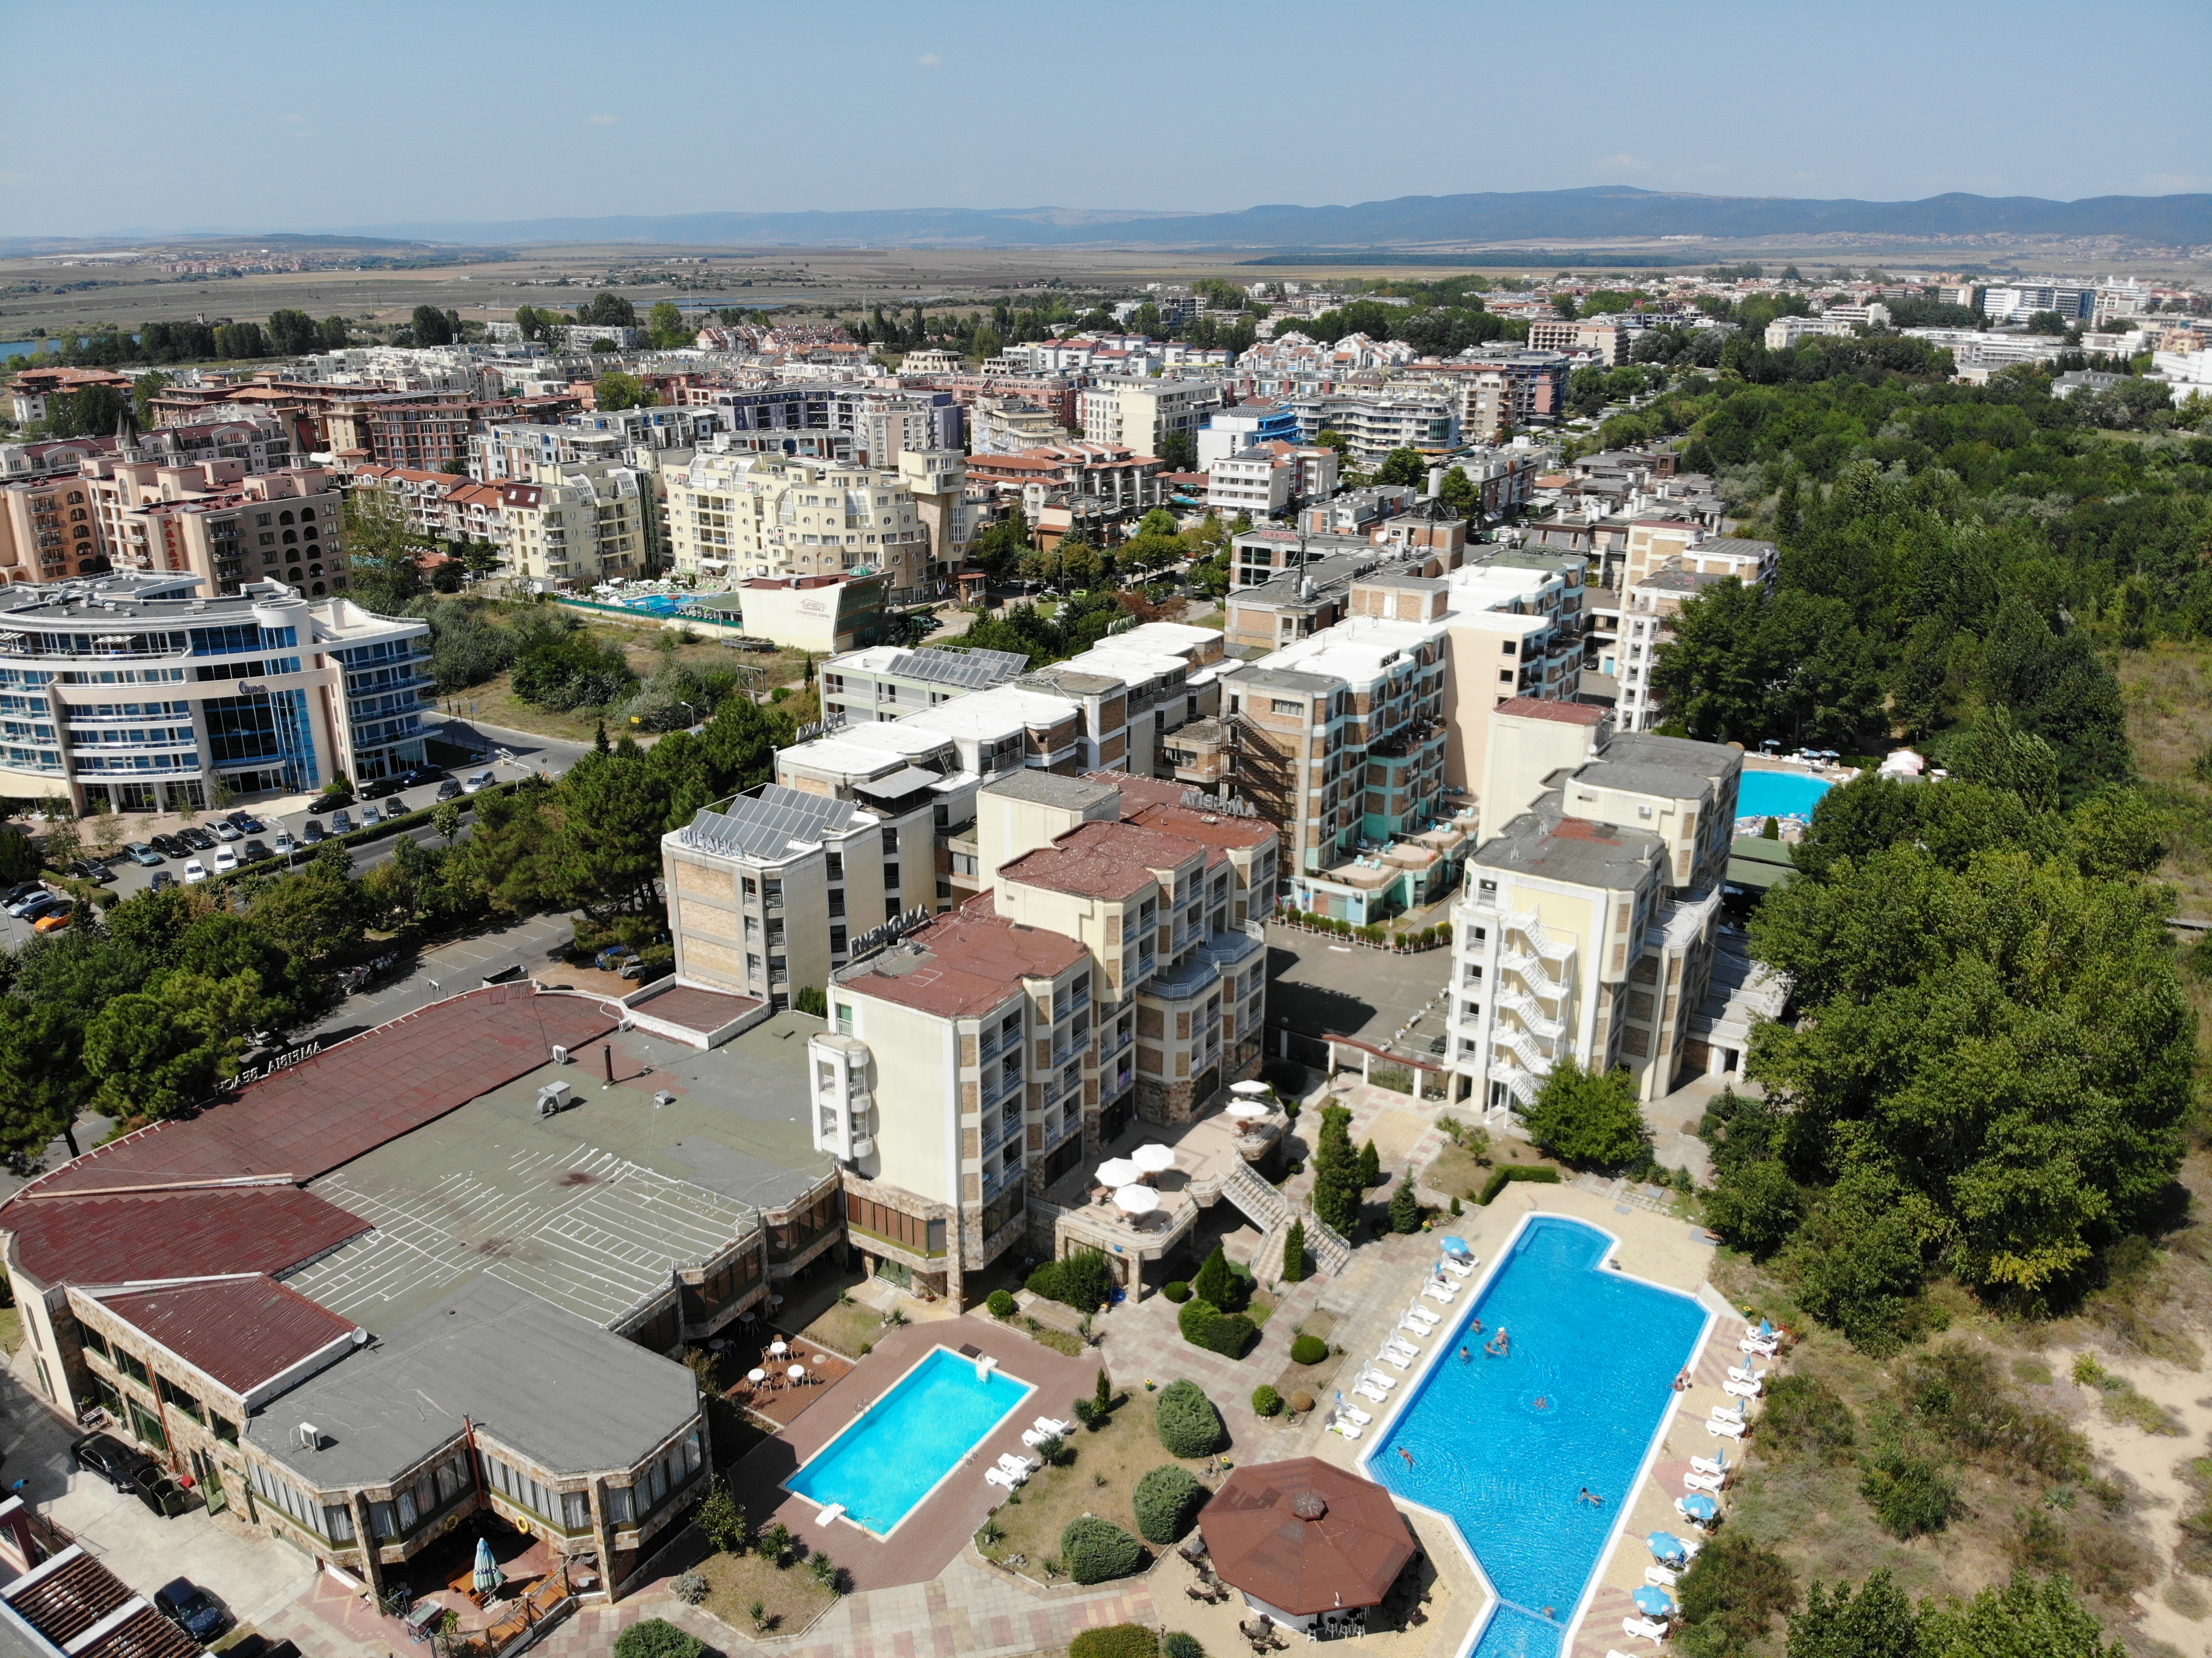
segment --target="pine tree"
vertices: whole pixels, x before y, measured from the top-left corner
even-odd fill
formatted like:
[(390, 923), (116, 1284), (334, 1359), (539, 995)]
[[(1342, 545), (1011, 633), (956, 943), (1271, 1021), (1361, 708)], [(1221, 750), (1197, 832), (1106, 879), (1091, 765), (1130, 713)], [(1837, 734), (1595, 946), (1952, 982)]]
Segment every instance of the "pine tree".
[(1103, 1364), (1097, 1372), (1093, 1403), (1096, 1412), (1103, 1417), (1110, 1411), (1112, 1404), (1112, 1388), (1109, 1373)]
[(1281, 1275), (1281, 1280), (1285, 1283), (1302, 1282), (1305, 1275), (1305, 1245), (1304, 1230), (1302, 1220), (1294, 1220), (1285, 1235)]
[(1356, 1157), (1349, 1139), (1350, 1111), (1340, 1105), (1323, 1108), (1322, 1125), (1315, 1153), (1316, 1176), (1312, 1199), (1315, 1213), (1322, 1222), (1342, 1232), (1357, 1223), (1359, 1198)]
[(1224, 1251), (1218, 1244), (1191, 1282), (1194, 1297), (1225, 1310), (1233, 1293), (1234, 1279)]
[(1370, 1189), (1382, 1183), (1383, 1179), (1378, 1151), (1370, 1139), (1360, 1147), (1358, 1163), (1358, 1181), (1360, 1190)]
[(1419, 1230), (1420, 1224), (1419, 1206), (1412, 1176), (1408, 1172), (1393, 1193), (1389, 1204), (1389, 1217), (1392, 1231), (1398, 1234), (1410, 1234)]

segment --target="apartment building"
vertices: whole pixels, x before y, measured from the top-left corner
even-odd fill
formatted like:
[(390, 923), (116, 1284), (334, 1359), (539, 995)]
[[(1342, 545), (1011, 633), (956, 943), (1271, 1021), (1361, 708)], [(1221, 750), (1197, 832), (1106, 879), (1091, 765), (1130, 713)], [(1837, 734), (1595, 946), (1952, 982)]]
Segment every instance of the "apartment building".
[(1595, 353), (1601, 365), (1611, 368), (1626, 361), (1638, 330), (1609, 317), (1577, 319), (1545, 319), (1532, 321), (1526, 343), (1533, 351)]
[[(1639, 519), (1629, 526), (1620, 591), (1618, 629), (1613, 652), (1621, 729), (1627, 732), (1648, 731), (1663, 720), (1663, 702), (1652, 683), (1658, 650), (1671, 635), (1670, 619), (1689, 598), (1724, 581), (1771, 583), (1778, 567), (1778, 547), (1771, 542), (1713, 535), (1702, 525), (1677, 519)], [(1602, 634), (1592, 641), (1602, 649)]]
[(929, 578), (932, 562), (930, 531), (920, 518), (914, 494), (903, 473), (810, 458), (733, 451), (706, 451), (663, 462), (668, 515), (666, 547), (677, 574), (766, 577), (881, 571), (893, 588), (914, 587)]
[(1109, 376), (1083, 390), (1078, 397), (1078, 414), (1085, 440), (1124, 445), (1139, 455), (1158, 456), (1170, 435), (1189, 435), (1194, 445), (1198, 431), (1221, 402), (1223, 386), (1217, 381)]
[(1109, 773), (1084, 780), (1023, 772), (986, 785), (978, 794), (977, 835), (989, 872), (988, 893), (836, 974), (830, 992), (830, 1029), (809, 1045), (814, 1143), (843, 1168), (849, 1236), (866, 1255), (961, 1305), (967, 1278), (1014, 1247), (1037, 1247), (1048, 1222), (1029, 1212), (1044, 1190), (1133, 1120), (1185, 1121), (1259, 1061), (1265, 946), (1231, 922), (1234, 888), (1271, 884), (1274, 830), (1257, 819), (1190, 808)]
[(218, 461), (171, 466), (104, 459), (93, 464), (84, 477), (114, 569), (198, 574), (205, 592), (234, 596), (246, 582), (280, 580), (310, 598), (344, 591), (349, 583), (343, 544), (343, 495), (334, 477), (304, 465), (283, 471), (246, 476), (242, 461)]
[(853, 400), (850, 413), (850, 456), (858, 464), (885, 471), (897, 466), (902, 452), (924, 452), (957, 450), (964, 444), (963, 408), (947, 392), (911, 392), (894, 394), (871, 393)]
[(48, 398), (67, 396), (97, 386), (107, 386), (129, 396), (134, 385), (131, 376), (111, 369), (55, 367), (17, 368), (10, 385), (11, 413), (18, 425), (47, 419), (50, 410)]
[(508, 574), (542, 589), (586, 587), (604, 580), (634, 579), (648, 574), (653, 563), (655, 495), (651, 475), (629, 467), (598, 462), (541, 469), (537, 482), (507, 482), (498, 487), (500, 545)]
[(1412, 509), (1419, 493), (1412, 485), (1371, 485), (1311, 502), (1299, 513), (1298, 527), (1310, 537), (1364, 537), (1376, 523)]
[(1286, 406), (1297, 415), (1300, 441), (1311, 445), (1323, 431), (1334, 431), (1346, 440), (1346, 458), (1354, 465), (1372, 470), (1397, 450), (1408, 448), (1440, 456), (1460, 446), (1459, 401), (1446, 387), (1431, 388), (1402, 380), (1379, 392), (1296, 396), (1285, 399)]
[(1278, 442), (1294, 445), (1300, 440), (1300, 422), (1297, 410), (1280, 403), (1255, 399), (1218, 409), (1207, 416), (1195, 440), (1197, 469), (1210, 471), (1217, 462), (1226, 457)]
[(0, 654), (0, 791), (22, 798), (64, 797), (81, 811), (101, 796), (120, 811), (206, 808), (218, 785), (235, 793), (311, 792), (334, 775), (370, 780), (422, 763), (422, 710), (434, 701), (427, 670), (427, 623), (371, 616), (340, 596), (314, 603), (277, 581), (246, 582), (237, 595), (198, 598), (198, 575), (114, 574), (55, 586), (18, 586), (0, 598), (6, 620)]
[(1140, 511), (1164, 500), (1164, 463), (1157, 456), (1135, 452), (1124, 445), (1073, 440), (1047, 443), (1017, 452), (976, 453), (967, 460), (967, 478), (972, 483), (1002, 493), (1040, 488), (1051, 492), (1063, 491), (1077, 503)]
[(936, 581), (950, 580), (966, 562), (974, 537), (982, 526), (983, 503), (969, 496), (966, 454), (957, 448), (934, 448), (922, 451), (905, 450), (897, 455), (897, 470), (914, 501), (918, 524), (927, 535), (928, 579)]
[(1207, 476), (1206, 507), (1216, 514), (1245, 513), (1256, 521), (1277, 515), (1289, 507), (1297, 468), (1287, 457), (1271, 449), (1255, 447), (1215, 457), (1206, 467)]
[(1850, 319), (1837, 314), (1819, 315), (1790, 315), (1775, 318), (1764, 331), (1763, 342), (1769, 351), (1793, 349), (1802, 339), (1815, 337), (1850, 337), (1856, 331)]
[(1027, 671), (1027, 656), (949, 645), (916, 649), (898, 646), (878, 646), (831, 657), (820, 665), (823, 716), (857, 723), (896, 720), (921, 708), (1013, 681)]
[(1593, 1069), (1628, 1068), (1646, 1102), (1669, 1092), (1686, 1058), (1703, 1069), (1717, 1011), (1708, 1006), (1717, 941), (1717, 915), (1741, 768), (1741, 753), (1723, 745), (1614, 732), (1602, 711), (1517, 701), (1499, 706), (1483, 817), (1486, 839), (1468, 863), (1466, 892), (1455, 906), (1448, 1051), (1472, 1094), (1495, 1112), (1531, 1104), (1552, 1068), (1568, 1056)]
[(969, 430), (971, 453), (975, 457), (1023, 454), (1048, 449), (1068, 440), (1072, 423), (1055, 407), (1017, 395), (981, 397), (969, 407)]
[(9, 582), (54, 582), (73, 576), (94, 576), (108, 569), (109, 557), (89, 489), (74, 467), (78, 457), (73, 454), (70, 471), (0, 483), (0, 574)]
[(1565, 411), (1570, 363), (1564, 353), (1531, 349), (1471, 348), (1467, 353), (1424, 370), (1449, 383), (1456, 392), (1458, 434), (1462, 442), (1496, 445), (1533, 425), (1554, 422)]

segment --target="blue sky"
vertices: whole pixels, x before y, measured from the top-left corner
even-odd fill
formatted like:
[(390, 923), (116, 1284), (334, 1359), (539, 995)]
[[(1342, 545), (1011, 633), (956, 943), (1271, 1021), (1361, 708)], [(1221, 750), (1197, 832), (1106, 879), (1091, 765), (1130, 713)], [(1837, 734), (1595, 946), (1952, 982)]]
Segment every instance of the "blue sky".
[(2212, 190), (2212, 6), (2201, 0), (2144, 0), (2118, 14), (2038, 0), (1872, 0), (1854, 6), (1691, 3), (1171, 1), (789, 4), (464, 0), (337, 4), (0, 0), (11, 95), (0, 105), (0, 234), (87, 234), (204, 227), (252, 230), (579, 214), (946, 206), (1209, 210), (1612, 183), (1724, 194), (1911, 198), (1951, 190), (2060, 197)]

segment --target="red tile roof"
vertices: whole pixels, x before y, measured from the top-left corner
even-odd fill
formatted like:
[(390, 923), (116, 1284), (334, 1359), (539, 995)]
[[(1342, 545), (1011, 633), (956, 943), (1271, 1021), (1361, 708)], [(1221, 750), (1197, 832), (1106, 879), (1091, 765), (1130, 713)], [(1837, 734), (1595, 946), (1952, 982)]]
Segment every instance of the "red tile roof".
[(15, 1232), (20, 1264), (41, 1285), (118, 1284), (133, 1281), (286, 1272), (371, 1229), (371, 1224), (312, 1193), (285, 1183), (131, 1195), (40, 1197), (20, 1195), (0, 1211), (0, 1230)]
[(1521, 695), (1498, 703), (1492, 712), (1496, 714), (1594, 726), (1610, 716), (1611, 710), (1595, 705), (1553, 701)]
[[(1085, 780), (1120, 787), (1122, 796), (1122, 821), (1200, 842), (1212, 848), (1255, 848), (1279, 837), (1277, 826), (1264, 818), (1229, 816), (1186, 806), (1182, 802), (1188, 785), (1110, 771), (1085, 773)], [(1218, 856), (1209, 856), (1209, 865), (1223, 861)]]
[(98, 1297), (108, 1309), (166, 1349), (237, 1394), (246, 1394), (325, 1349), (349, 1339), (358, 1327), (264, 1274), (143, 1291), (109, 1291)]
[[(25, 1188), (44, 1199), (61, 1193), (260, 1175), (304, 1184), (546, 1063), (553, 1045), (576, 1048), (617, 1028), (621, 1014), (608, 1004), (581, 996), (536, 993), (528, 986), (501, 986), (455, 997), (359, 1035), (192, 1116), (160, 1122), (88, 1153)], [(234, 1266), (207, 1270), (258, 1270)]]
[(944, 1017), (974, 1017), (996, 1009), (1019, 988), (1024, 978), (1054, 978), (1086, 957), (1082, 945), (1058, 933), (1023, 926), (965, 908), (942, 915), (869, 963), (867, 970), (840, 980), (842, 987)]
[(1314, 1457), (1237, 1468), (1199, 1515), (1200, 1532), (1222, 1580), (1290, 1614), (1304, 1616), (1338, 1607), (1361, 1607), (1380, 1603), (1414, 1552), (1413, 1534), (1382, 1486)]
[(1036, 849), (1002, 866), (1000, 875), (1010, 882), (1100, 899), (1122, 899), (1139, 891), (1156, 878), (1155, 872), (1173, 871), (1207, 849), (1188, 837), (1127, 823), (1084, 823), (1058, 836), (1050, 846)]

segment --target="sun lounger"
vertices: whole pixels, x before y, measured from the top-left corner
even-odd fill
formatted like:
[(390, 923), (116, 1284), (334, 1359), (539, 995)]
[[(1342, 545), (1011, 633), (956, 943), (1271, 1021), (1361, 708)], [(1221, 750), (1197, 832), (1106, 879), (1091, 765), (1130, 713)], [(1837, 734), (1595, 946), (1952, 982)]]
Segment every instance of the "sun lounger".
[(1748, 1356), (1741, 1364), (1729, 1366), (1726, 1373), (1728, 1378), (1741, 1381), (1762, 1381), (1764, 1373), (1755, 1370)]
[(1632, 1637), (1660, 1641), (1667, 1637), (1669, 1627), (1668, 1624), (1639, 1618), (1627, 1618), (1623, 1620), (1623, 1633)]
[(1373, 1418), (1370, 1414), (1347, 1404), (1340, 1404), (1335, 1407), (1337, 1414), (1362, 1425), (1371, 1424)]
[(1390, 1364), (1395, 1368), (1402, 1371), (1410, 1369), (1412, 1359), (1386, 1347), (1376, 1354), (1377, 1358)]
[(1023, 1482), (1006, 1472), (995, 1467), (984, 1471), (984, 1477), (987, 1482), (1011, 1492)]
[(1071, 1435), (1074, 1430), (1073, 1424), (1042, 1416), (1035, 1419), (1033, 1425), (1036, 1429), (1046, 1434), (1064, 1438)]
[(1420, 1308), (1417, 1302), (1409, 1305), (1404, 1315), (1420, 1321), (1431, 1327), (1442, 1321), (1441, 1315), (1426, 1309)]
[(1654, 1565), (1645, 1568), (1645, 1582), (1651, 1586), (1671, 1588), (1678, 1584), (1680, 1574), (1663, 1566)]
[(1385, 1343), (1386, 1350), (1397, 1351), (1410, 1358), (1419, 1358), (1421, 1350), (1418, 1345), (1408, 1340), (1401, 1335), (1393, 1335)]
[(1364, 1376), (1353, 1387), (1353, 1392), (1379, 1404), (1387, 1404), (1390, 1401), (1389, 1394), (1376, 1387)]
[(1683, 1476), (1684, 1484), (1690, 1489), (1717, 1494), (1723, 1489), (1724, 1480), (1722, 1476), (1693, 1473)]
[(1776, 1357), (1779, 1350), (1779, 1343), (1770, 1341), (1761, 1341), (1747, 1337), (1739, 1342), (1740, 1350), (1746, 1354), (1771, 1358)]
[(1010, 1473), (1017, 1473), (1025, 1477), (1042, 1464), (1012, 1453), (1005, 1453), (997, 1459), (998, 1466)]
[(1337, 1432), (1350, 1440), (1358, 1440), (1361, 1436), (1362, 1429), (1357, 1425), (1333, 1417), (1326, 1425), (1326, 1430)]
[(1759, 1398), (1763, 1391), (1763, 1383), (1758, 1380), (1749, 1381), (1727, 1380), (1722, 1384), (1724, 1392), (1733, 1396), (1747, 1399)]
[(1471, 1276), (1476, 1269), (1476, 1263), (1474, 1258), (1457, 1259), (1449, 1256), (1440, 1259), (1439, 1265), (1442, 1269), (1462, 1278)]
[(1024, 1431), (1021, 1436), (1023, 1442), (1034, 1448), (1041, 1445), (1048, 1440), (1057, 1436), (1038, 1429), (1033, 1428)]
[(1433, 1334), (1433, 1327), (1419, 1322), (1408, 1316), (1401, 1315), (1398, 1328), (1409, 1333), (1425, 1338)]
[(1432, 1279), (1424, 1282), (1420, 1293), (1424, 1296), (1443, 1303), (1449, 1303), (1454, 1300), (1456, 1291), (1451, 1287)]
[(1740, 1440), (1747, 1431), (1745, 1424), (1729, 1418), (1711, 1418), (1705, 1423), (1707, 1431), (1711, 1435)]
[(1396, 1380), (1370, 1369), (1364, 1373), (1362, 1379), (1387, 1389), (1394, 1388), (1398, 1383)]
[(1693, 1471), (1704, 1474), (1725, 1476), (1729, 1469), (1724, 1451), (1715, 1458), (1692, 1456), (1691, 1462)]

